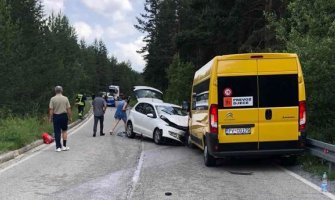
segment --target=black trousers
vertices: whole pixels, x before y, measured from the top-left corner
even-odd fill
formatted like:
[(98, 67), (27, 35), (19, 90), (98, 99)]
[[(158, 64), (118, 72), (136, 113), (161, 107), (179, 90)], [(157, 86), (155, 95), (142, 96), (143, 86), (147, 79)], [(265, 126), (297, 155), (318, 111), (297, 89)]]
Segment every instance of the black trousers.
[(99, 120), (100, 122), (100, 133), (103, 133), (103, 128), (104, 116), (94, 116), (94, 122), (93, 133), (96, 134), (97, 130), (97, 126)]
[(78, 105), (78, 114), (82, 115), (83, 114), (84, 108), (86, 106), (82, 105)]
[(53, 114), (53, 119), (54, 135), (55, 137), (56, 149), (62, 147), (61, 142), (61, 133), (62, 131), (66, 131), (68, 128), (68, 117), (66, 113), (62, 113), (64, 114)]

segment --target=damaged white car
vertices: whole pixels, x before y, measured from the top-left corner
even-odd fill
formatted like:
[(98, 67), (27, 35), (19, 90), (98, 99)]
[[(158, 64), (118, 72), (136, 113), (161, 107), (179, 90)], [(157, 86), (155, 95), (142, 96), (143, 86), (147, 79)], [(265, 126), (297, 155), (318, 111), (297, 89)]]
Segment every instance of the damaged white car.
[(143, 134), (141, 135), (154, 139), (155, 144), (161, 144), (167, 139), (178, 140), (176, 141), (183, 142), (184, 140), (185, 134), (188, 129), (188, 117), (187, 113), (183, 111), (181, 107), (173, 104), (154, 101), (149, 99), (141, 99), (131, 110), (128, 118), (127, 125), (127, 137), (132, 138), (137, 134)]

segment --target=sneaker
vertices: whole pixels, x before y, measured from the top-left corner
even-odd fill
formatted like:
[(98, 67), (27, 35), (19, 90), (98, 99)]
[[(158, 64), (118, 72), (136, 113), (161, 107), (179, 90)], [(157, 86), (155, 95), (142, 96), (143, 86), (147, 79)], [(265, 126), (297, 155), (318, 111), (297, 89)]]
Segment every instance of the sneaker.
[(58, 148), (54, 151), (59, 152), (63, 151), (60, 149), (62, 148)]
[(93, 133), (93, 137), (96, 137), (96, 133)]
[(63, 146), (61, 150), (64, 151), (68, 151), (70, 148), (66, 146)]
[(100, 133), (100, 136), (104, 136), (106, 134), (104, 133)]

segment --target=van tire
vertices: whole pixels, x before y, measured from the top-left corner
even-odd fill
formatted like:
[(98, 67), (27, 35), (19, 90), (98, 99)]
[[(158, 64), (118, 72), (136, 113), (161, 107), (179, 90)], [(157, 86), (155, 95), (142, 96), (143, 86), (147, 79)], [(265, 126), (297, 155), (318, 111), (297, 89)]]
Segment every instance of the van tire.
[(133, 126), (131, 122), (129, 122), (128, 121), (127, 126), (126, 134), (128, 138), (134, 138), (135, 137), (135, 133), (133, 131)]
[(215, 158), (211, 155), (209, 153), (208, 149), (207, 144), (205, 144), (204, 151), (204, 162), (207, 167), (211, 167), (216, 166), (216, 158)]
[(159, 145), (162, 144), (162, 131), (159, 129), (157, 128), (154, 130), (153, 137), (155, 144)]

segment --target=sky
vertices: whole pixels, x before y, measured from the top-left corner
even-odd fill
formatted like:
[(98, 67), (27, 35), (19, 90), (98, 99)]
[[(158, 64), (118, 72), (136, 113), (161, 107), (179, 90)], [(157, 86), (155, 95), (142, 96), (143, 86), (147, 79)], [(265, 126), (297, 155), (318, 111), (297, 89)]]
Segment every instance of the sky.
[(46, 14), (57, 13), (61, 12), (69, 18), (71, 24), (76, 30), (79, 40), (84, 39), (89, 45), (96, 39), (101, 39), (106, 45), (110, 56), (116, 57), (119, 62), (126, 61), (131, 63), (131, 67), (136, 71), (143, 72), (145, 64), (142, 55), (135, 52), (145, 45), (142, 40), (144, 35), (133, 27), (137, 23), (136, 18), (142, 13), (144, 13), (144, 0), (41, 0)]

